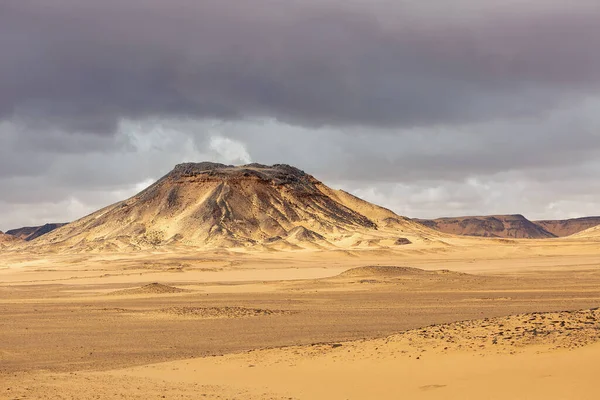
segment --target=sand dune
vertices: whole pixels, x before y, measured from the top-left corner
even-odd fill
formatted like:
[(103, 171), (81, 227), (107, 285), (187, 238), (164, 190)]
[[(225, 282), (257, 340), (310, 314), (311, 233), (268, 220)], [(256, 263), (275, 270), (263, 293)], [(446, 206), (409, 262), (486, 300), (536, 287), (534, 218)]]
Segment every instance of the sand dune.
[(138, 288), (126, 289), (113, 292), (110, 293), (110, 295), (127, 295), (150, 294), (166, 294), (187, 292), (187, 290), (171, 286), (158, 283), (151, 283)]
[(409, 267), (387, 266), (367, 266), (365, 267), (359, 267), (350, 269), (340, 274), (339, 277), (354, 277), (352, 278), (363, 277), (392, 278), (397, 277), (419, 275), (455, 274), (459, 274), (448, 270), (428, 271), (419, 268)]
[(581, 232), (580, 232), (570, 236), (573, 238), (590, 239), (600, 239), (600, 226), (597, 226), (590, 228)]

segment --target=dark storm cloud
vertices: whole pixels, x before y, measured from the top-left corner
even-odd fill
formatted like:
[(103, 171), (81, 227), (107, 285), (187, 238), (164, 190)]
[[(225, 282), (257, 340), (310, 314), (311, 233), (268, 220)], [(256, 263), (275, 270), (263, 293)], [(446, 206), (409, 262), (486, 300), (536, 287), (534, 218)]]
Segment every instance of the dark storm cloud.
[(217, 1), (106, 0), (93, 2), (74, 0), (3, 0), (0, 11), (0, 119), (18, 119), (30, 129), (38, 131), (50, 126), (73, 132), (114, 133), (121, 118), (139, 119), (151, 116), (235, 119), (247, 117), (268, 117), (306, 126), (329, 125), (404, 126), (462, 122), (535, 113), (570, 102), (600, 87), (600, 52), (595, 51), (600, 33), (600, 9), (591, 2), (458, 1), (450, 8), (441, 1), (426, 7), (409, 2), (312, 0), (300, 1), (251, 0), (235, 2)]

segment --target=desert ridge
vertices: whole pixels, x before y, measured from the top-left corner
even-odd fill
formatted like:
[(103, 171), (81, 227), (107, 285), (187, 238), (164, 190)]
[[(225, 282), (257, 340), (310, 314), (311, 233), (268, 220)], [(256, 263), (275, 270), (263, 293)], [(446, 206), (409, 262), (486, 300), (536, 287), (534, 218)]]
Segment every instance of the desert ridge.
[(17, 237), (26, 241), (31, 241), (35, 239), (56, 229), (66, 225), (66, 223), (47, 223), (41, 226), (25, 227), (14, 229), (8, 230), (5, 234), (11, 235)]
[[(433, 219), (425, 219), (413, 218), (412, 220), (420, 224), (443, 233), (462, 236), (519, 239), (543, 239), (559, 237), (567, 237), (600, 225), (600, 217), (587, 217), (558, 220), (542, 220), (532, 221), (521, 215), (492, 215), (486, 216), (449, 217)], [(9, 230), (5, 233), (27, 241), (32, 241), (67, 224), (65, 223), (47, 223), (41, 226), (23, 227)], [(355, 196), (343, 191), (331, 191), (336, 193), (334, 197), (340, 195), (349, 199)], [(406, 239), (400, 238), (397, 243), (409, 244)], [(381, 208), (373, 205), (372, 209)], [(271, 242), (279, 238), (271, 238)], [(287, 248), (294, 248), (288, 244)], [(323, 236), (316, 234), (317, 238)], [(307, 229), (300, 226), (298, 228)]]
[(521, 215), (496, 215), (492, 216), (475, 216), (448, 218), (442, 218), (431, 220), (416, 219), (416, 221), (424, 225), (442, 232), (459, 235), (484, 237), (511, 238), (543, 239), (556, 237), (556, 236)]
[(561, 220), (544, 220), (532, 221), (537, 225), (543, 227), (544, 229), (558, 237), (563, 237), (570, 236), (594, 227), (600, 225), (600, 217), (588, 217), (576, 218)]
[(413, 219), (426, 226), (444, 233), (467, 236), (524, 239), (545, 239), (570, 236), (596, 226), (600, 225), (600, 217), (587, 217), (562, 220), (548, 220), (532, 221), (520, 214), (510, 215), (472, 216), (456, 217), (451, 217), (432, 219)]

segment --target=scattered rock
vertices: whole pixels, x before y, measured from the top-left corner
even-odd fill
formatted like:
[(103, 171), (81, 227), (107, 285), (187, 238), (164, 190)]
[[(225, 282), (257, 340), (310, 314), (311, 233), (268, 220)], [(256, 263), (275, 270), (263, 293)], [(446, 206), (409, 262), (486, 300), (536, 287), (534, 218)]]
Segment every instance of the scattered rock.
[(412, 243), (409, 239), (405, 238), (398, 238), (394, 243), (394, 245), (405, 245), (412, 244)]

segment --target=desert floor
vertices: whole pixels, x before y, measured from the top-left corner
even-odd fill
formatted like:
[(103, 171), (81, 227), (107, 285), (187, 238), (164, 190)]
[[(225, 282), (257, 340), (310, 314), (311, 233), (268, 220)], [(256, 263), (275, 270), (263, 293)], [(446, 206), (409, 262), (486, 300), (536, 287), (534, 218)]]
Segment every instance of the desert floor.
[(277, 252), (272, 254), (231, 252), (201, 253), (185, 250), (123, 254), (43, 254), (7, 253), (0, 255), (0, 399), (161, 399), (414, 399), (598, 399), (596, 378), (600, 372), (600, 283), (600, 242), (550, 239), (543, 241), (475, 240), (399, 251)]

